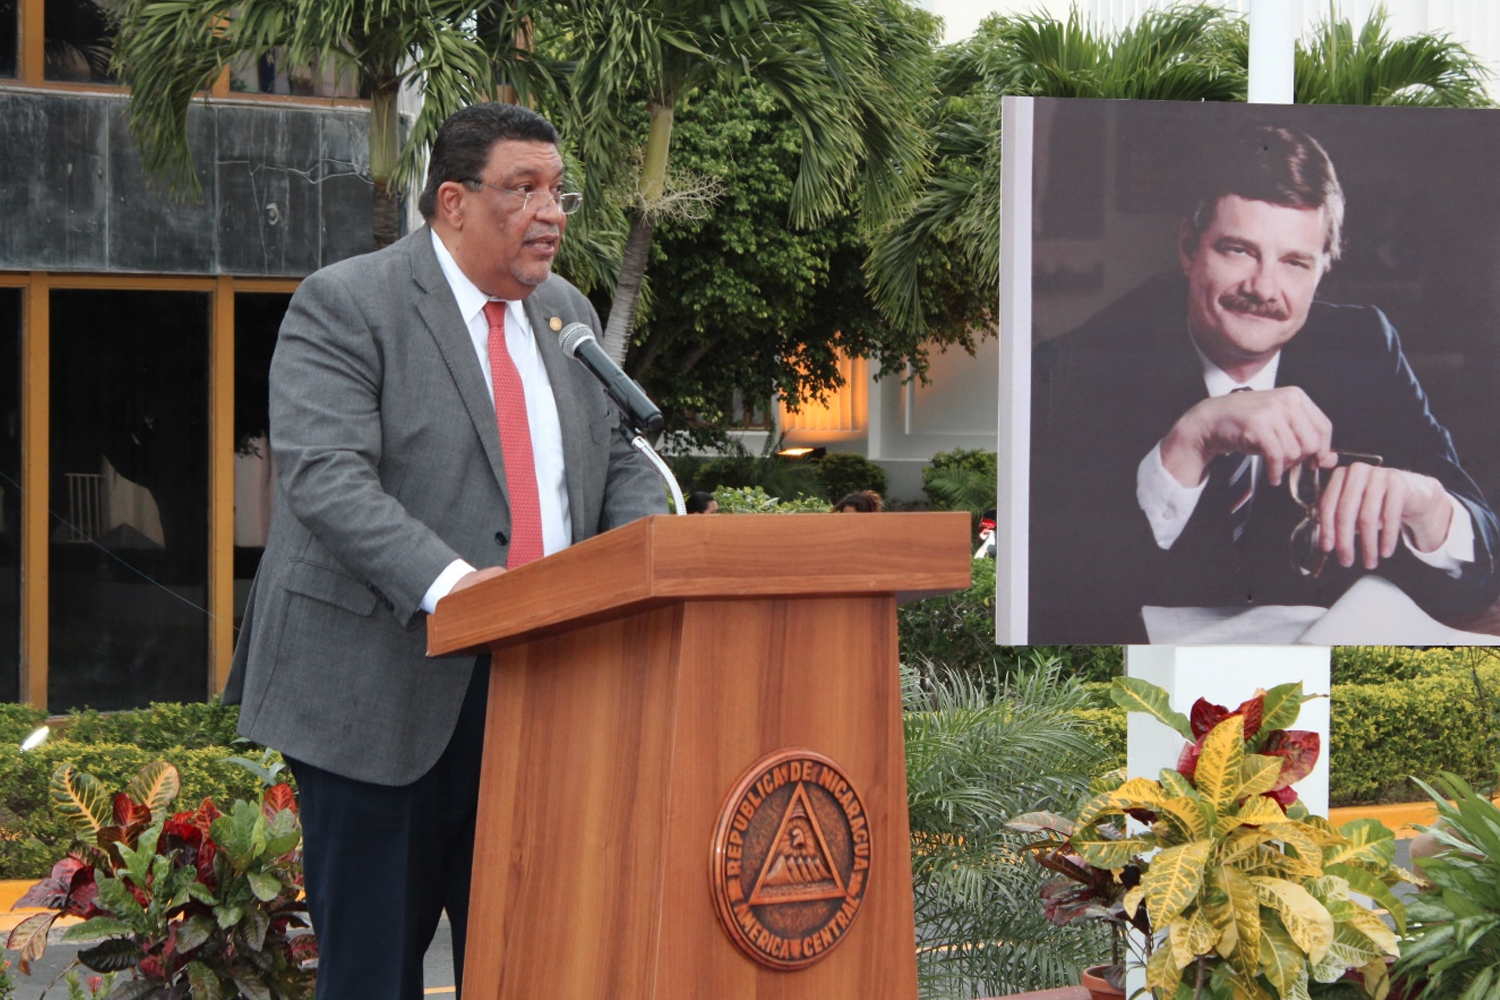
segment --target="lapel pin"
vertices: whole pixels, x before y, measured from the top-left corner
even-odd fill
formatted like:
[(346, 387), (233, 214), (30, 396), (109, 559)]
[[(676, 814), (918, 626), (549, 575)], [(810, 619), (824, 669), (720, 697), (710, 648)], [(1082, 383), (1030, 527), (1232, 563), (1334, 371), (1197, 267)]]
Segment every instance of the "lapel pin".
[(554, 332), (559, 332), (562, 328), (563, 324), (560, 318), (555, 316), (549, 319), (549, 327)]

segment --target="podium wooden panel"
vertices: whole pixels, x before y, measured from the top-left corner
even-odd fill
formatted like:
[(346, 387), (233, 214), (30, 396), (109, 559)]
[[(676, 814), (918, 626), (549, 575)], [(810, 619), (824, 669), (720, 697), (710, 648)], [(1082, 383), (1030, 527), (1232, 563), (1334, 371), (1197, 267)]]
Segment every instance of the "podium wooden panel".
[[(637, 522), (445, 599), (429, 622), (429, 650), (433, 655), (488, 648), (494, 653), (463, 990), (466, 1000), (686, 1000), (913, 999), (917, 996), (904, 758), (895, 619), (896, 601), (967, 587), (970, 573), (968, 516), (960, 514), (662, 516)], [(871, 822), (871, 867), (862, 907), (841, 941), (819, 961), (796, 972), (769, 969), (739, 952), (718, 922), (710, 882), (710, 855), (717, 814), (738, 778), (763, 755), (788, 748), (806, 748), (836, 761), (858, 791)]]

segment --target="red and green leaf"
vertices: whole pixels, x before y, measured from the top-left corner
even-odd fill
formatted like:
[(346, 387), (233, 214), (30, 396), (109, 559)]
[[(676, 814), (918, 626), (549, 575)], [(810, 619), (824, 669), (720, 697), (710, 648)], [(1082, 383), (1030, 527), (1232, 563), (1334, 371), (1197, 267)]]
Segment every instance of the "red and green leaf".
[(1321, 750), (1320, 734), (1311, 731), (1277, 730), (1269, 734), (1259, 750), (1262, 755), (1283, 758), (1282, 772), (1272, 791), (1284, 789), (1310, 774), (1315, 765)]

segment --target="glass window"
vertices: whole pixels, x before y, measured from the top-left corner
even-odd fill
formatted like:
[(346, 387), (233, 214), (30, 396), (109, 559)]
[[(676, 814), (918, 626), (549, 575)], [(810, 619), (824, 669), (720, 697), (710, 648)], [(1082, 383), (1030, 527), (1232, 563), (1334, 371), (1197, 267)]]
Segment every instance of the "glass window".
[(234, 609), (237, 628), (243, 613), (249, 586), (260, 561), (269, 528), (274, 482), (267, 437), (268, 423), (268, 373), (279, 327), (291, 298), (290, 294), (236, 293), (234, 300), (235, 344), (235, 420)]
[(19, 701), (20, 588), (21, 432), (21, 400), (20, 383), (22, 294), (20, 289), (0, 288), (0, 701)]
[(307, 66), (288, 66), (277, 51), (254, 60), (242, 57), (230, 66), (230, 87), (233, 92), (337, 98), (370, 98), (369, 88), (363, 85), (356, 71), (347, 67), (336, 70), (331, 62), (318, 72)]
[(117, 80), (108, 67), (113, 53), (115, 31), (111, 22), (118, 5), (117, 0), (46, 0), (43, 18), (45, 38), (45, 79), (52, 81), (88, 83), (113, 83)]
[(13, 77), (17, 76), (18, 56), (18, 7), (17, 0), (0, 0), (0, 77)]
[(54, 517), (50, 533), (49, 710), (88, 706), (104, 710), (138, 707), (157, 700), (200, 701), (207, 693), (208, 354), (210, 309), (208, 293), (110, 290), (57, 290), (51, 293), (51, 507)]

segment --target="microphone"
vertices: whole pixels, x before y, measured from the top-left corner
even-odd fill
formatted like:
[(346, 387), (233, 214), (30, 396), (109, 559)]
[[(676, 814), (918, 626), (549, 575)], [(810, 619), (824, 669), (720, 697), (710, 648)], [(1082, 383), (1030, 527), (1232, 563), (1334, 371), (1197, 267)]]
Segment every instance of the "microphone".
[(637, 383), (616, 364), (598, 342), (591, 328), (580, 322), (574, 322), (563, 328), (559, 335), (560, 343), (564, 353), (582, 363), (601, 383), (609, 395), (624, 412), (633, 427), (647, 434), (655, 434), (662, 429), (664, 422), (662, 414)]

